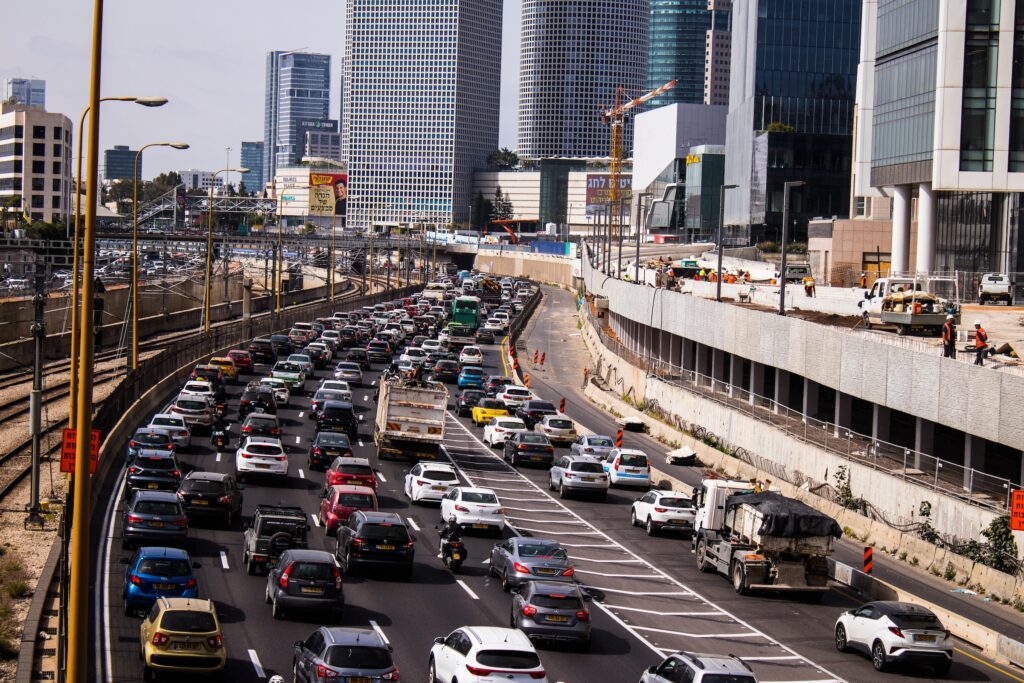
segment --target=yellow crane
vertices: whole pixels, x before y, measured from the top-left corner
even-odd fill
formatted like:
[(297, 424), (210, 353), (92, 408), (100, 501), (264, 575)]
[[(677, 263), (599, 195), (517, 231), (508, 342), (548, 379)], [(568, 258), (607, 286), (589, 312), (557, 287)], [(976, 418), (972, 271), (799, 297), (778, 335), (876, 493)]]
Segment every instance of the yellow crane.
[(602, 112), (602, 122), (606, 125), (610, 125), (612, 136), (609, 187), (610, 208), (609, 213), (609, 234), (613, 240), (621, 236), (621, 227), (619, 202), (622, 198), (621, 185), (622, 165), (624, 153), (623, 146), (623, 124), (626, 113), (676, 86), (677, 80), (672, 80), (667, 83), (635, 99), (623, 103), (623, 90), (621, 86), (617, 88), (614, 106)]

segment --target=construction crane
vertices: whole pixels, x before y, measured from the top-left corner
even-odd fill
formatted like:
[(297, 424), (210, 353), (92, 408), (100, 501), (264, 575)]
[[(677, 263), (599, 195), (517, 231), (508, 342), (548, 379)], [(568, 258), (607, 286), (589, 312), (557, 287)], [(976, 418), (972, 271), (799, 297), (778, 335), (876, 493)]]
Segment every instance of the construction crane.
[(602, 122), (606, 125), (610, 125), (612, 135), (609, 189), (610, 208), (609, 213), (609, 235), (614, 239), (621, 238), (621, 209), (619, 205), (622, 198), (621, 187), (622, 166), (624, 153), (623, 146), (623, 124), (626, 113), (676, 86), (677, 80), (672, 80), (658, 88), (630, 101), (623, 103), (623, 90), (621, 86), (617, 88), (614, 107), (601, 112)]

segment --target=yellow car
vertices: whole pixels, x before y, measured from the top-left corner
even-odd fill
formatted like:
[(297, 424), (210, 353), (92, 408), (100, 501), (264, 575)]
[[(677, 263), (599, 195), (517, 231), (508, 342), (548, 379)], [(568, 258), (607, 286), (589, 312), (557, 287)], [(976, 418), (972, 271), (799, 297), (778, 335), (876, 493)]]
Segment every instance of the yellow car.
[(504, 403), (496, 399), (485, 398), (480, 400), (478, 404), (472, 408), (471, 415), (472, 420), (476, 425), (481, 427), (490, 422), (492, 418), (511, 415)]
[(143, 680), (152, 680), (155, 672), (181, 672), (212, 673), (222, 671), (226, 665), (227, 657), (222, 638), (221, 627), (213, 601), (193, 598), (176, 598), (160, 597), (155, 603), (140, 626), (140, 645), (143, 664)]
[(239, 372), (237, 367), (232, 359), (227, 357), (214, 357), (209, 360), (208, 364), (217, 367), (221, 370), (222, 374), (225, 379), (233, 382), (237, 381)]

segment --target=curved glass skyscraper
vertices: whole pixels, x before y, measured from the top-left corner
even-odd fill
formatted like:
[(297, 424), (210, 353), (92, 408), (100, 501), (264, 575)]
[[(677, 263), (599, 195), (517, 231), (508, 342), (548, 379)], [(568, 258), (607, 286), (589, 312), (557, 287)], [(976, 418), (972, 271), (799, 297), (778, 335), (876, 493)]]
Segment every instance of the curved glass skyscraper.
[(647, 87), (652, 90), (673, 79), (678, 81), (676, 87), (653, 99), (646, 108), (651, 108), (676, 103), (699, 103), (704, 102), (707, 31), (713, 26), (707, 0), (649, 0), (650, 10), (648, 72)]

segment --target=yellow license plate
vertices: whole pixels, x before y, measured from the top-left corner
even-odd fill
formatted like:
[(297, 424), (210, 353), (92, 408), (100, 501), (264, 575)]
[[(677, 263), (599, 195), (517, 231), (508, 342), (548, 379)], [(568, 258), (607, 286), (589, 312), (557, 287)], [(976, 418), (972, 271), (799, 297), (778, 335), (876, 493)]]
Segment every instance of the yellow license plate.
[(581, 479), (585, 482), (593, 482), (597, 480), (593, 477), (584, 477)]
[(301, 592), (307, 594), (323, 594), (323, 588), (312, 586), (301, 586)]
[(159, 484), (151, 482), (147, 484), (147, 488), (150, 489), (157, 489)]
[(379, 550), (383, 550), (387, 551), (394, 550), (396, 546), (388, 544), (387, 544), (385, 545), (378, 545), (377, 548)]
[(553, 575), (557, 573), (557, 569), (544, 568), (538, 569), (538, 574), (548, 575)]
[(689, 521), (682, 519), (676, 519), (671, 521), (673, 524), (682, 525), (689, 525)]
[(462, 558), (462, 554), (458, 552), (453, 552), (452, 556), (454, 560), (461, 560)]
[(543, 458), (540, 456), (531, 456), (531, 461), (541, 461)]
[(204, 499), (197, 498), (192, 500), (192, 503), (196, 505), (204, 506), (205, 505), (209, 505), (209, 501)]
[(548, 621), (560, 623), (564, 623), (568, 622), (568, 617), (560, 615), (550, 615), (546, 617)]
[(164, 522), (160, 521), (152, 521), (148, 523), (151, 528), (162, 528), (165, 526)]
[(372, 683), (371, 679), (367, 677), (348, 677), (348, 683)]
[(434, 486), (433, 485), (432, 490), (437, 491), (446, 491), (448, 487), (442, 486)]
[(916, 635), (914, 639), (916, 643), (917, 642), (936, 642), (936, 636), (932, 635)]
[(200, 642), (174, 642), (170, 645), (172, 650), (183, 651), (185, 650), (190, 651), (199, 650), (201, 646)]
[(176, 588), (175, 584), (153, 583), (153, 588), (157, 590), (172, 590)]
[(488, 525), (484, 524), (473, 524), (472, 527), (476, 529), (484, 529), (488, 528)]

